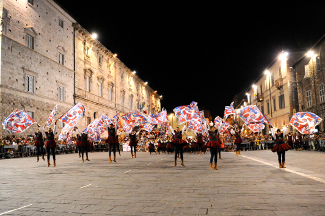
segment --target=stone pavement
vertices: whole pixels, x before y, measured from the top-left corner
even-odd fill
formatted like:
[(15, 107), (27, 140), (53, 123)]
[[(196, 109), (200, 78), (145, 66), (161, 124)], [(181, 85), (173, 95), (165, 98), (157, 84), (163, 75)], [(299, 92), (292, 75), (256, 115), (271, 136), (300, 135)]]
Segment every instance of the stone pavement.
[(42, 160), (37, 163), (35, 158), (25, 158), (0, 160), (0, 215), (170, 215), (295, 215), (325, 215), (325, 180), (324, 165), (325, 153), (304, 151), (288, 151), (286, 155), (287, 169), (278, 169), (277, 155), (269, 150), (265, 151), (250, 151), (242, 152), (242, 156), (236, 157), (234, 152), (222, 152), (222, 160), (218, 160), (218, 170), (213, 171), (209, 169), (209, 154), (201, 156), (184, 153), (185, 167), (180, 166), (180, 160), (177, 167), (173, 167), (173, 155), (161, 154), (138, 153), (136, 159), (131, 159), (129, 152), (122, 152), (122, 156), (117, 156), (117, 163), (108, 164), (108, 153), (90, 153), (90, 162), (82, 163), (77, 154), (57, 155), (57, 167), (46, 167), (46, 163)]

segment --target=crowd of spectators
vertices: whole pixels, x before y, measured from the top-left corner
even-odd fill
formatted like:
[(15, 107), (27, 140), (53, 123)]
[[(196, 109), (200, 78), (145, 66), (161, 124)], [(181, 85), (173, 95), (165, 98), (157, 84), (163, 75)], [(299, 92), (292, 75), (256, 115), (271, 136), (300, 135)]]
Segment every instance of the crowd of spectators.
[[(12, 135), (4, 137), (0, 137), (0, 159), (6, 158), (27, 157), (36, 156), (36, 148), (34, 145), (34, 136), (20, 137)], [(242, 134), (242, 150), (262, 150), (271, 149), (274, 145), (274, 138), (270, 135), (263, 135), (260, 133), (252, 133), (248, 134)], [(167, 142), (171, 140), (171, 136), (161, 136), (162, 132), (158, 130), (150, 133), (143, 131), (139, 132), (139, 137), (137, 149), (138, 152), (148, 152), (149, 143), (153, 143), (156, 147), (159, 142)], [(323, 132), (301, 136), (301, 146), (303, 150), (320, 151), (325, 151), (325, 133)], [(57, 154), (62, 154), (73, 153), (77, 151), (75, 141), (68, 143), (65, 141), (57, 141)], [(224, 147), (224, 151), (235, 151), (235, 146), (233, 142), (235, 138), (231, 133), (224, 133), (220, 138), (225, 145)], [(108, 149), (104, 139), (102, 142), (97, 142), (93, 143), (92, 151), (107, 151)], [(120, 148), (123, 152), (123, 146), (127, 146), (128, 142), (128, 135), (122, 131), (119, 137)], [(195, 143), (196, 141), (195, 137), (187, 140), (190, 149), (191, 143)], [(293, 134), (293, 142), (295, 142), (296, 134)], [(297, 150), (297, 146), (293, 144), (292, 148)]]

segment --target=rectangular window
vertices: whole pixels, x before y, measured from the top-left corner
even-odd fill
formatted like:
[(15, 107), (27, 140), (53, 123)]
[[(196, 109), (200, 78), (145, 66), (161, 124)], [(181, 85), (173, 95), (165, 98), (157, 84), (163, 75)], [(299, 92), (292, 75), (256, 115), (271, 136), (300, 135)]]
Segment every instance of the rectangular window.
[(86, 91), (90, 92), (90, 78), (88, 75), (86, 78)]
[(112, 95), (113, 87), (111, 86), (109, 86), (109, 100), (112, 101)]
[(283, 78), (282, 77), (281, 65), (278, 70), (279, 72), (279, 78)]
[(34, 0), (28, 0), (28, 3), (32, 5), (34, 4)]
[(31, 49), (34, 49), (34, 37), (32, 37), (32, 36), (27, 34), (26, 36), (27, 42), (27, 47)]
[(320, 56), (316, 56), (316, 71), (320, 71), (321, 69), (321, 67)]
[(324, 84), (323, 83), (319, 85), (319, 89), (320, 99), (320, 103), (321, 103), (325, 102), (324, 88)]
[(263, 94), (262, 84), (260, 84), (260, 93)]
[(64, 55), (61, 53), (59, 53), (59, 64), (64, 65)]
[(264, 105), (262, 105), (261, 107), (261, 111), (264, 115)]
[(60, 127), (63, 127), (61, 128), (65, 127), (65, 123), (60, 121), (59, 120), (60, 124)]
[(34, 119), (34, 112), (28, 111), (25, 112), (30, 116), (30, 117)]
[(267, 113), (270, 114), (270, 105), (269, 101), (265, 102), (267, 103)]
[(284, 94), (283, 94), (279, 96), (279, 109), (281, 109), (285, 108), (285, 101)]
[(64, 101), (64, 87), (59, 87), (59, 93), (58, 91), (59, 101)]
[(275, 83), (274, 77), (274, 73), (272, 73), (271, 76), (271, 86), (274, 86), (274, 81)]
[(273, 101), (273, 110), (276, 111), (276, 98), (274, 96)]
[(102, 97), (102, 83), (100, 82), (98, 87), (99, 89), (99, 96)]
[(91, 117), (87, 117), (87, 125), (91, 124)]
[(26, 91), (30, 93), (34, 93), (34, 76), (28, 75), (26, 75)]
[(101, 65), (103, 60), (102, 61), (103, 57), (101, 56), (100, 55), (98, 60), (100, 65)]
[(305, 65), (305, 73), (304, 78), (309, 77), (309, 65), (307, 65), (309, 64)]
[(59, 26), (63, 28), (64, 27), (63, 24), (64, 23), (63, 20), (59, 19)]
[(312, 104), (311, 91), (309, 90), (307, 91), (306, 92), (307, 106), (308, 108), (312, 106)]

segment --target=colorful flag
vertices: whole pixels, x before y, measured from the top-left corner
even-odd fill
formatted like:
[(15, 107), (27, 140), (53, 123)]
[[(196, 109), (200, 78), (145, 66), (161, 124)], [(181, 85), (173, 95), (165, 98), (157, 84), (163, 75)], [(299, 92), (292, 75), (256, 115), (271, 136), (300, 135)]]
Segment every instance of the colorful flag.
[(257, 123), (255, 124), (248, 124), (247, 127), (255, 133), (256, 132), (261, 132), (265, 127), (266, 126), (262, 123)]
[(300, 133), (305, 134), (313, 134), (315, 130), (315, 128), (322, 120), (320, 117), (313, 113), (309, 112), (299, 112), (294, 114), (289, 123), (291, 125), (299, 131)]
[(251, 124), (256, 124), (261, 123), (270, 124), (270, 123), (260, 110), (258, 108), (256, 105), (252, 105), (244, 107), (239, 110), (239, 117), (244, 121), (246, 125)]
[(48, 127), (52, 125), (54, 119), (57, 113), (57, 104), (52, 111), (49, 117), (46, 122), (47, 122), (47, 125)]
[(228, 116), (233, 114), (236, 115), (236, 112), (233, 107), (234, 102), (233, 102), (229, 105), (231, 106), (225, 106), (224, 117), (226, 120)]
[(77, 121), (80, 117), (84, 117), (85, 111), (85, 109), (83, 105), (79, 103), (77, 104), (69, 110), (69, 111), (59, 118), (61, 122), (69, 125), (70, 126), (75, 126), (77, 122)]
[(27, 113), (26, 111), (19, 111), (15, 110), (8, 116), (2, 124), (9, 134), (10, 133), (21, 133), (25, 131), (27, 129), (33, 124), (36, 123)]

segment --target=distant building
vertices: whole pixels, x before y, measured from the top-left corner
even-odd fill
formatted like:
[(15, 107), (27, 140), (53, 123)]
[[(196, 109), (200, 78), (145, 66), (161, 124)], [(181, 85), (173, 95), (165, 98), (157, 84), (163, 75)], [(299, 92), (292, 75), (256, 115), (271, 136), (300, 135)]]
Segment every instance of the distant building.
[(299, 111), (305, 111), (315, 113), (323, 119), (322, 123), (317, 127), (321, 131), (325, 131), (325, 95), (324, 91), (325, 77), (325, 35), (318, 40), (308, 52), (306, 51), (301, 57), (293, 66), (293, 68), (296, 73), (298, 95), (299, 105)]
[[(78, 126), (82, 129), (89, 123), (103, 114), (112, 117), (115, 112), (123, 113), (142, 108), (152, 113), (161, 111), (160, 96), (125, 65), (110, 51), (99, 42), (86, 30), (77, 23), (75, 19), (52, 0), (3, 0), (0, 6), (1, 26), (0, 38), (1, 42), (0, 89), (1, 95), (0, 110), (1, 122), (14, 110), (26, 110), (37, 122), (43, 126), (54, 106), (58, 104), (58, 118), (77, 102), (81, 102), (86, 108), (86, 117), (80, 121)], [(1, 130), (0, 135), (7, 135), (6, 130)], [(17, 135), (30, 134), (30, 130), (25, 133)], [(64, 126), (59, 124), (59, 131)]]

